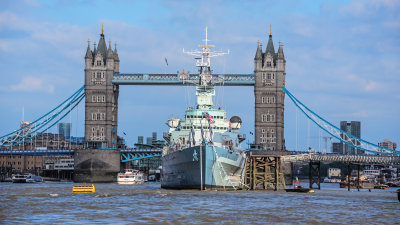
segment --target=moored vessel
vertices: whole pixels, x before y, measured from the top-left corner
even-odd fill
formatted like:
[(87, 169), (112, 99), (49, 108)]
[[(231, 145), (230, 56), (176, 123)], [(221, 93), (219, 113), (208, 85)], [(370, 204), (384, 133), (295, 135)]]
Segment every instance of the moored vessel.
[(138, 170), (130, 169), (126, 169), (124, 173), (118, 173), (117, 179), (117, 183), (120, 184), (143, 184), (145, 180), (144, 178), (144, 174)]
[(203, 51), (193, 51), (185, 53), (197, 56), (196, 61), (196, 66), (199, 67), (199, 75), (188, 76), (183, 70), (179, 77), (184, 83), (195, 85), (196, 89), (197, 102), (195, 107), (187, 107), (184, 119), (172, 118), (168, 121), (169, 132), (164, 134), (164, 138), (167, 142), (166, 146), (163, 150), (162, 163), (161, 184), (162, 188), (191, 189), (237, 189), (241, 187), (243, 178), (244, 167), (246, 156), (244, 152), (240, 149), (240, 144), (245, 140), (245, 136), (239, 132), (242, 122), (238, 116), (234, 116), (229, 119), (226, 112), (221, 108), (214, 108), (212, 97), (215, 95), (215, 85), (220, 81), (212, 77), (210, 66), (210, 57), (222, 55), (228, 53), (216, 52), (212, 52), (210, 49), (215, 46), (208, 45), (207, 34), (207, 29), (206, 34), (205, 45), (200, 45)]
[(12, 176), (12, 182), (15, 183), (38, 183), (43, 182), (43, 180), (41, 176), (36, 176), (29, 173), (24, 173), (26, 174), (16, 174)]

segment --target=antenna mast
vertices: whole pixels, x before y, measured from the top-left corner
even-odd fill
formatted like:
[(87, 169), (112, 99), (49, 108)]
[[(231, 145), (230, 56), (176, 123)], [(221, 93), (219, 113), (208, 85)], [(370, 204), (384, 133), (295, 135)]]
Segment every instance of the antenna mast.
[(203, 41), (206, 43), (203, 45), (199, 45), (199, 47), (203, 50), (193, 50), (186, 52), (183, 48), (183, 53), (185, 53), (191, 55), (196, 56), (196, 67), (199, 67), (200, 79), (200, 85), (206, 85), (211, 84), (211, 72), (210, 65), (211, 67), (210, 58), (212, 57), (221, 56), (227, 54), (229, 54), (229, 49), (227, 52), (217, 51), (211, 51), (211, 48), (216, 47), (213, 45), (209, 45), (208, 42), (208, 30), (206, 25), (206, 33), (205, 38)]

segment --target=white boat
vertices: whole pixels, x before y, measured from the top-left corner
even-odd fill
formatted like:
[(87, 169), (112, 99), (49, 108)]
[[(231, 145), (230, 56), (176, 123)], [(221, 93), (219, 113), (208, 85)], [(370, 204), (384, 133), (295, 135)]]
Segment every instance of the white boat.
[(29, 173), (25, 173), (27, 174), (17, 174), (12, 176), (12, 182), (15, 183), (38, 183), (43, 182), (43, 180), (41, 176), (35, 176)]
[(323, 181), (323, 183), (332, 183), (332, 180), (327, 177), (325, 177)]
[(381, 172), (379, 169), (372, 167), (370, 168), (365, 168), (362, 172), (361, 174), (367, 176), (369, 178), (375, 178), (379, 176), (380, 176)]
[(143, 184), (144, 182), (144, 174), (141, 172), (137, 170), (131, 169), (126, 169), (124, 173), (118, 173), (117, 182), (119, 184)]

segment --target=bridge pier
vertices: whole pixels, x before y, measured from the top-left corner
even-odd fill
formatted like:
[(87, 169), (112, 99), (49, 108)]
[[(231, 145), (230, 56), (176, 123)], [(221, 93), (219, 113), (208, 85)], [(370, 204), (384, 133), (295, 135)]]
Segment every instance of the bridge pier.
[(100, 182), (116, 182), (118, 172), (120, 172), (120, 157), (121, 159), (120, 151), (115, 149), (83, 149), (79, 150), (75, 150), (74, 159), (75, 163), (74, 174), (74, 182), (85, 182), (89, 183)]
[(320, 179), (321, 181), (320, 172), (320, 161), (310, 161), (309, 166), (309, 187), (312, 188), (314, 183), (317, 184), (319, 190), (320, 188)]
[(281, 158), (277, 151), (251, 151), (248, 155), (245, 170), (245, 177), (244, 182), (247, 187), (251, 190), (272, 190), (277, 191), (281, 185), (284, 190), (286, 185), (283, 166), (280, 159)]

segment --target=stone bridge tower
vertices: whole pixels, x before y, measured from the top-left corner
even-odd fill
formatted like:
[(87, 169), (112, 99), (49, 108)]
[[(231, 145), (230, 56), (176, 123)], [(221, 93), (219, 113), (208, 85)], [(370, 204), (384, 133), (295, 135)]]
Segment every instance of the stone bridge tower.
[(119, 59), (116, 47), (112, 50), (110, 41), (107, 49), (103, 30), (103, 26), (102, 28), (97, 48), (95, 42), (93, 52), (91, 49), (89, 42), (85, 57), (85, 147), (88, 148), (98, 149), (103, 148), (117, 148), (117, 143), (118, 98), (119, 92), (119, 86), (112, 83), (113, 75), (115, 73), (119, 73)]
[(255, 79), (255, 85), (254, 89), (255, 99), (255, 143), (259, 148), (264, 149), (281, 151), (285, 150), (284, 127), (284, 100), (285, 94), (282, 88), (285, 84), (285, 74), (286, 62), (281, 44), (279, 44), (278, 52), (275, 52), (272, 37), (271, 30), (265, 53), (262, 50), (262, 45), (258, 44), (256, 54), (254, 59), (255, 65), (254, 69)]

